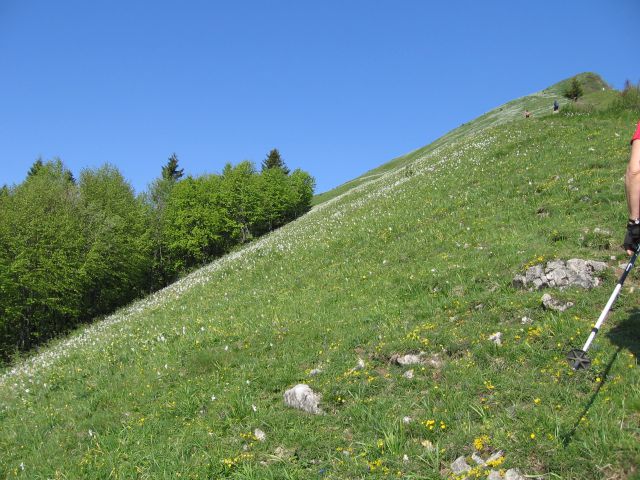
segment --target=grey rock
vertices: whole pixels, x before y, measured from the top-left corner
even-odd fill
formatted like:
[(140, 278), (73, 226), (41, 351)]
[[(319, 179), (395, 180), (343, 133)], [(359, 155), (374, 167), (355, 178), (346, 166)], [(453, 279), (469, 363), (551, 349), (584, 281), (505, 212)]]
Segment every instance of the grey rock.
[(501, 459), (504, 455), (504, 451), (500, 450), (490, 456), (486, 461), (488, 463), (495, 462)]
[(495, 470), (491, 470), (489, 473), (488, 477), (487, 475), (487, 480), (502, 480), (502, 478), (499, 472)]
[(409, 379), (413, 379), (414, 377), (414, 373), (413, 369), (406, 371), (403, 375), (404, 378)]
[(535, 279), (540, 279), (544, 277), (544, 273), (545, 273), (543, 268), (542, 265), (535, 265), (529, 268), (528, 268), (526, 272), (525, 273), (525, 278), (528, 283), (533, 281)]
[(444, 362), (441, 357), (441, 355), (436, 353), (429, 356), (425, 358), (423, 358), (423, 364), (424, 364), (433, 368), (439, 369), (443, 366)]
[(544, 294), (541, 299), (544, 308), (548, 310), (552, 310), (560, 312), (563, 312), (574, 305), (573, 302), (568, 302), (564, 303), (555, 298), (548, 294)]
[(610, 231), (606, 229), (602, 229), (598, 227), (597, 227), (595, 228), (594, 228), (593, 232), (597, 234), (607, 235), (611, 235), (611, 231)]
[(523, 477), (517, 469), (510, 469), (506, 471), (505, 475), (504, 480), (526, 480), (524, 476)]
[(305, 411), (314, 414), (321, 414), (324, 412), (318, 407), (321, 400), (321, 396), (317, 394), (306, 384), (299, 384), (284, 392), (284, 401), (287, 406)]
[(467, 463), (464, 456), (459, 456), (450, 466), (451, 471), (456, 475), (468, 472), (471, 468)]
[(549, 286), (548, 282), (545, 276), (544, 280), (543, 278), (537, 278), (533, 279), (531, 283), (533, 284), (535, 290), (540, 290), (544, 288)]
[(600, 281), (594, 274), (600, 272), (608, 267), (607, 263), (591, 260), (575, 259), (571, 259), (565, 262), (561, 260), (556, 260), (548, 262), (544, 267), (541, 265), (535, 265), (527, 269), (524, 275), (517, 274), (512, 281), (512, 285), (516, 288), (528, 288), (531, 290), (538, 290), (549, 287), (563, 289), (574, 286), (589, 289), (593, 288), (599, 285)]
[(391, 358), (398, 364), (402, 366), (416, 365), (422, 363), (421, 356), (413, 354), (408, 354), (401, 356), (395, 356)]
[(560, 269), (564, 268), (565, 264), (565, 262), (561, 260), (553, 260), (551, 261), (550, 261), (546, 264), (545, 271), (547, 271), (555, 269)]
[(482, 466), (486, 465), (485, 461), (475, 452), (474, 452), (471, 457), (473, 461), (477, 464)]
[(440, 368), (444, 364), (439, 354), (434, 354), (428, 355), (424, 352), (420, 352), (419, 354), (407, 354), (403, 355), (395, 354), (391, 356), (390, 361), (401, 366), (422, 365), (426, 365), (435, 368)]
[(518, 289), (522, 289), (526, 288), (527, 281), (525, 276), (519, 274), (514, 277), (512, 281), (512, 285), (513, 287)]

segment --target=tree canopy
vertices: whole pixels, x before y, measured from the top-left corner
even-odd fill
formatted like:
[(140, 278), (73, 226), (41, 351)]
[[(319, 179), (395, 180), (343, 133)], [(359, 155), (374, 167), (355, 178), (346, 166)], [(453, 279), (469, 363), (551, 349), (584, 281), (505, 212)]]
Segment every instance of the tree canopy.
[(185, 272), (212, 260), (240, 244), (279, 227), (309, 210), (315, 180), (308, 174), (296, 169), (291, 175), (281, 160), (259, 172), (249, 160), (235, 165), (227, 164), (221, 174), (182, 178), (184, 169), (179, 169), (177, 155), (173, 154), (146, 192), (138, 197), (117, 168), (111, 165), (82, 170), (78, 181), (59, 159), (48, 161), (36, 160), (20, 185), (0, 188), (0, 360), (9, 358), (14, 352), (27, 350), (82, 323), (110, 312), (137, 297), (164, 286)]

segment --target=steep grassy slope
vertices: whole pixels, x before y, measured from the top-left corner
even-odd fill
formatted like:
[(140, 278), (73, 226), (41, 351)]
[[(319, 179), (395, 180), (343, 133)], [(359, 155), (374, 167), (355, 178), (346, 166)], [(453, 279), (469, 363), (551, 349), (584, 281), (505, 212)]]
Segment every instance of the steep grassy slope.
[[(617, 274), (613, 267), (603, 276), (604, 286), (587, 292), (573, 289), (553, 294), (576, 304), (564, 314), (542, 310), (540, 293), (512, 289), (511, 278), (531, 264), (576, 257), (603, 260), (615, 267), (624, 259), (618, 246), (626, 215), (622, 179), (634, 117), (589, 114), (531, 119), (487, 128), (415, 154), (408, 164), (320, 206), (301, 219), (62, 343), (5, 374), (0, 381), (0, 476), (11, 478), (234, 478), (254, 479), (453, 478), (444, 469), (457, 457), (480, 449), (483, 456), (502, 448), (506, 453), (500, 468), (564, 479), (632, 478), (640, 463), (640, 374), (636, 363), (640, 350), (637, 278), (634, 273), (592, 351), (594, 368), (574, 374), (563, 361), (567, 350), (583, 341), (612, 290)], [(283, 391), (304, 382), (323, 395), (323, 415), (313, 416), (283, 406)], [(391, 363), (391, 355), (422, 351), (440, 355), (442, 366), (414, 367), (414, 378), (403, 377), (407, 369)], [(487, 337), (502, 331), (503, 344), (499, 348)], [(521, 325), (523, 315), (533, 319), (532, 325)], [(259, 442), (256, 427), (267, 435)]]
[[(415, 160), (433, 151), (439, 147), (477, 133), (487, 128), (519, 120), (524, 121), (524, 111), (529, 110), (535, 118), (552, 114), (553, 102), (557, 100), (563, 108), (572, 102), (562, 96), (571, 81), (571, 77), (555, 84), (539, 92), (515, 99), (488, 112), (470, 122), (465, 123), (428, 145), (408, 154), (397, 158), (363, 174), (363, 175), (333, 189), (315, 196), (313, 201), (315, 205), (322, 203), (365, 183), (376, 179), (388, 172), (402, 168)], [(616, 94), (597, 74), (589, 72), (577, 75), (585, 94), (579, 101), (579, 105), (602, 107), (609, 103)]]

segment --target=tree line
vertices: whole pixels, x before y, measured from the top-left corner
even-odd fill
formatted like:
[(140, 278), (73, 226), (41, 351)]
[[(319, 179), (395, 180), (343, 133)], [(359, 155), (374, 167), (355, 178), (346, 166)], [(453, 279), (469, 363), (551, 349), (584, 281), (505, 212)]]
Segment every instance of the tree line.
[(291, 173), (275, 148), (262, 163), (260, 171), (249, 161), (226, 165), (221, 173), (184, 178), (175, 154), (170, 157), (161, 174), (143, 194), (137, 195), (116, 167), (109, 165), (82, 171), (77, 180), (61, 160), (36, 161), (21, 184), (0, 188), (0, 360), (5, 361), (16, 353), (28, 350), (81, 324), (108, 313), (138, 297), (167, 285), (186, 272), (228, 252), (233, 247), (278, 228), (309, 210), (315, 185), (313, 177), (298, 168)]

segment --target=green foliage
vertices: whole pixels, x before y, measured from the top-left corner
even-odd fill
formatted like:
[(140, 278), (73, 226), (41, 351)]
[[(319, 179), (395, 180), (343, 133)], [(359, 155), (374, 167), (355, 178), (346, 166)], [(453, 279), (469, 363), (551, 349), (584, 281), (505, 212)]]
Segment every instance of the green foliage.
[(221, 194), (222, 178), (214, 175), (197, 178), (188, 177), (176, 184), (173, 190), (163, 218), (162, 242), (166, 253), (165, 267), (171, 277), (224, 253), (231, 244), (231, 221), (222, 205)]
[(134, 298), (147, 289), (151, 244), (146, 224), (144, 205), (135, 197), (132, 189), (115, 167), (107, 165), (95, 170), (83, 170), (80, 177), (79, 188), (84, 239), (83, 263), (81, 270), (83, 277), (83, 315), (88, 318), (109, 312)]
[(131, 188), (116, 169), (110, 166), (82, 171), (79, 186), (60, 160), (44, 163), (32, 171), (25, 181), (3, 196), (0, 202), (0, 292), (0, 357), (6, 358), (16, 350), (26, 350), (95, 316), (109, 312), (146, 290), (150, 253), (148, 237), (146, 230), (143, 204), (135, 198)]
[(180, 179), (183, 175), (185, 169), (178, 169), (178, 160), (177, 156), (174, 152), (169, 159), (167, 163), (162, 169), (162, 178), (166, 180), (171, 180), (176, 181)]
[(265, 159), (262, 163), (262, 171), (276, 168), (281, 170), (287, 175), (291, 172), (287, 167), (278, 150), (274, 148), (270, 151)]
[(640, 82), (638, 85), (634, 85), (628, 80), (627, 80), (624, 87), (617, 100), (612, 106), (612, 111), (622, 111), (626, 110), (640, 115)]
[(148, 208), (148, 219), (150, 239), (152, 247), (151, 285), (153, 289), (161, 288), (169, 283), (176, 276), (170, 272), (169, 261), (166, 257), (165, 246), (165, 240), (163, 236), (163, 226), (165, 222), (165, 209), (175, 185), (183, 175), (183, 169), (178, 169), (178, 160), (175, 152), (168, 160), (167, 164), (162, 168), (160, 177), (153, 181), (147, 193), (143, 197)]
[(297, 168), (291, 175), (290, 180), (292, 198), (290, 203), (289, 214), (289, 219), (293, 219), (309, 211), (311, 204), (315, 187), (315, 179), (309, 174)]
[(257, 173), (253, 164), (248, 161), (243, 161), (234, 167), (230, 164), (226, 165), (223, 171), (221, 188), (222, 192), (222, 201), (230, 220), (231, 236), (234, 242), (243, 243), (249, 240), (253, 237), (252, 227), (258, 222), (261, 214), (257, 185)]
[(221, 175), (212, 175), (182, 180), (173, 186), (163, 215), (161, 231), (162, 244), (161, 248), (165, 256), (163, 260), (168, 278), (173, 278), (181, 272), (203, 264), (228, 251), (235, 246), (279, 227), (308, 211), (314, 188), (314, 179), (308, 174), (298, 169), (289, 176), (280, 168), (268, 168), (259, 173), (251, 162), (245, 161), (235, 166), (227, 163)]
[(131, 187), (116, 168), (110, 165), (81, 171), (79, 183), (60, 160), (45, 162), (39, 159), (32, 166), (25, 181), (16, 187), (0, 189), (0, 360), (9, 358), (14, 352), (27, 350), (92, 318), (108, 313), (146, 292), (163, 287), (180, 275), (231, 250), (235, 246), (283, 225), (308, 210), (314, 183), (310, 175), (297, 170), (289, 177), (283, 163), (258, 173), (251, 162), (245, 161), (235, 166), (227, 165), (222, 174), (180, 180), (184, 171), (178, 168), (178, 157), (173, 154), (145, 195), (137, 199)]
[(567, 88), (563, 93), (565, 97), (575, 102), (584, 95), (584, 91), (578, 78), (574, 77), (571, 81), (569, 86)]
[(27, 174), (28, 177), (31, 177), (37, 174), (43, 166), (43, 162), (41, 158), (38, 158), (33, 164)]
[(78, 193), (62, 163), (58, 160), (41, 166), (0, 203), (0, 243), (1, 247), (0, 263), (3, 267), (0, 282), (0, 289), (3, 293), (0, 302), (0, 355), (5, 357), (15, 350), (24, 350), (75, 325), (80, 317), (82, 277), (80, 271), (82, 252), (82, 242)]

